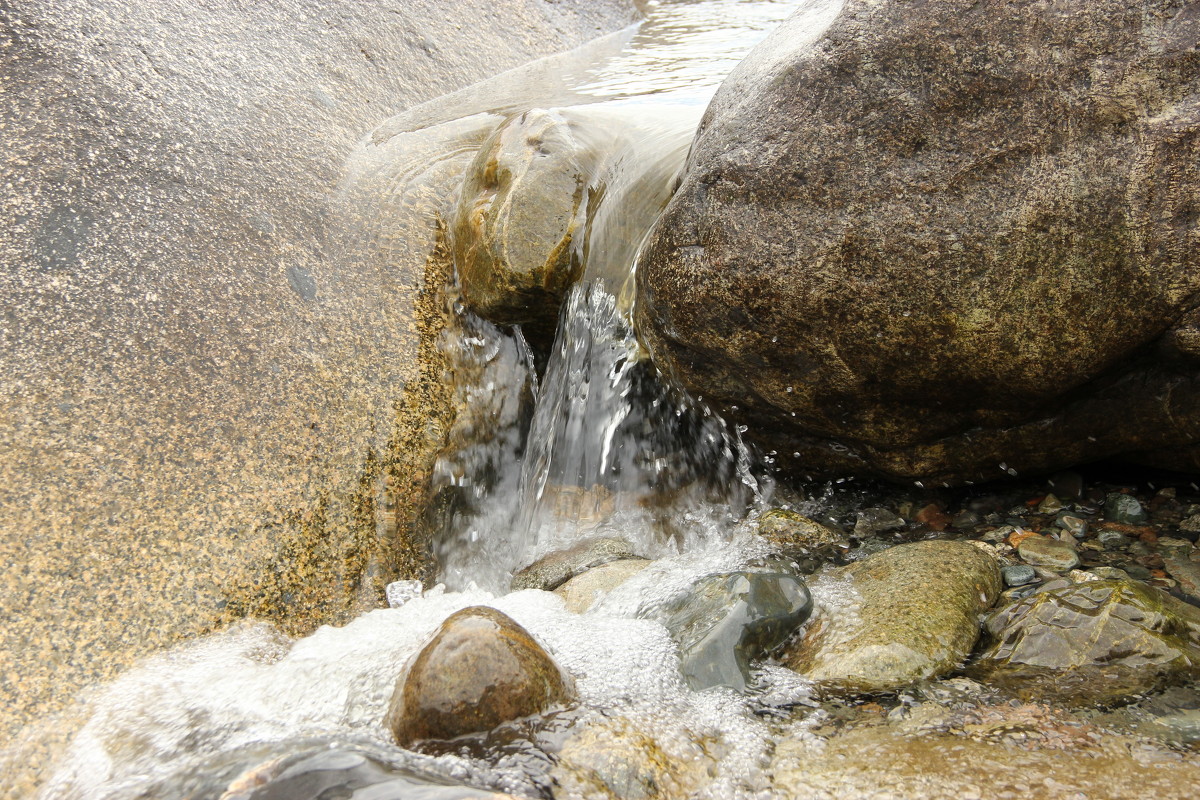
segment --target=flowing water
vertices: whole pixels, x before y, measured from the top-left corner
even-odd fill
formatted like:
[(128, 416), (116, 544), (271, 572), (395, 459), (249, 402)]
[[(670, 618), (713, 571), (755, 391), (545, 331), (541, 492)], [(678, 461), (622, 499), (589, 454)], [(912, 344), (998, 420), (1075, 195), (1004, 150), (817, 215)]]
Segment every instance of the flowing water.
[[(331, 742), (345, 751), (341, 769), (372, 769), (401, 781), (408, 772), (533, 796), (545, 791), (552, 760), (534, 738), (489, 745), (479, 752), (421, 755), (394, 748), (382, 722), (396, 678), (405, 663), (447, 615), (470, 605), (487, 604), (506, 612), (535, 635), (574, 678), (580, 702), (566, 729), (636, 730), (674, 763), (712, 762), (696, 797), (750, 797), (768, 793), (761, 772), (771, 745), (770, 709), (806, 698), (804, 682), (787, 670), (762, 664), (749, 697), (722, 688), (695, 693), (682, 682), (674, 644), (661, 624), (638, 617), (681, 593), (700, 575), (736, 569), (766, 554), (742, 530), (745, 518), (769, 498), (771, 487), (739, 439), (703, 402), (672, 389), (657, 376), (631, 329), (632, 273), (639, 246), (669, 194), (700, 116), (720, 80), (770, 28), (798, 9), (811, 17), (814, 33), (829, 22), (838, 2), (713, 1), (650, 4), (646, 22), (545, 72), (534, 66), (415, 110), (388, 125), (404, 131), (466, 130), (475, 147), (495, 125), (532, 108), (554, 109), (597, 156), (588, 186), (587, 227), (572, 243), (584, 272), (561, 308), (557, 332), (548, 352), (536, 353), (519, 329), (504, 330), (474, 316), (450, 290), (451, 317), (438, 345), (457, 378), (458, 430), (435, 469), (436, 488), (457, 498), (435, 542), (442, 582), (421, 592), (396, 586), (390, 608), (369, 612), (351, 623), (292, 642), (266, 624), (248, 623), (154, 658), (92, 696), (90, 719), (42, 795), (51, 798), (218, 797), (243, 770), (290, 753), (325, 752)], [(534, 590), (506, 593), (513, 572), (539, 556), (588, 536), (621, 535), (653, 563), (582, 616), (567, 612), (556, 595)]]

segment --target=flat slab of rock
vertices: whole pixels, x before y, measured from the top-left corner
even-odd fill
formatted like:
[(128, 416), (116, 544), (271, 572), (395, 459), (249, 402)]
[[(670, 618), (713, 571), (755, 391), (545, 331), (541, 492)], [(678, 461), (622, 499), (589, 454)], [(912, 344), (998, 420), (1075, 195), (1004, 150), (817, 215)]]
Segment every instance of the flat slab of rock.
[[(893, 547), (849, 566), (832, 570), (811, 586), (820, 610), (799, 641), (789, 646), (782, 659), (784, 665), (833, 690), (870, 691), (893, 689), (917, 680), (938, 676), (960, 666), (980, 635), (980, 615), (994, 603), (1002, 588), (999, 564), (991, 555), (967, 543), (952, 541), (929, 541)], [(831, 597), (838, 598), (837, 607), (832, 607)]]
[(1140, 582), (1124, 580), (1094, 580), (1055, 588), (1047, 587), (990, 614), (985, 625), (991, 643), (970, 670), (978, 680), (1008, 689), (1021, 698), (1087, 703), (1116, 701), (1154, 689), (1167, 680), (1200, 670), (1200, 611)]
[(1078, 566), (1080, 562), (1078, 554), (1074, 546), (1064, 541), (1038, 535), (1033, 535), (1021, 540), (1018, 546), (1018, 554), (1027, 564), (1044, 567), (1060, 572), (1069, 570)]
[(553, 706), (566, 704), (571, 698), (570, 679), (565, 677), (556, 663), (522, 626), (498, 610), (484, 606), (466, 607), (447, 618), (398, 681), (385, 720), (397, 743), (406, 747), (425, 739), (447, 740), (466, 734), (488, 731), (503, 723), (542, 712)]

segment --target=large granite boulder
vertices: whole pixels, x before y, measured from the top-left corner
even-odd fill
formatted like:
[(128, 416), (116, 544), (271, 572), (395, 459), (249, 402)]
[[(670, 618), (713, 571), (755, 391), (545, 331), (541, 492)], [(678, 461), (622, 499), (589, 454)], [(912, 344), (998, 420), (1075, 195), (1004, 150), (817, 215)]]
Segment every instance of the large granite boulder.
[(422, 355), (422, 288), (429, 264), (444, 269), (449, 257), (437, 255), (437, 216), (476, 150), (494, 126), (447, 123), (423, 133), (410, 126), (364, 140), (373, 127), (410, 106), (625, 25), (634, 18), (631, 1), (560, 3), (549, 0), (499, 0), (484, 7), (419, 0), (361, 3), (290, 0), (257, 4), (30, 0), (0, 13), (0, 71), (5, 81), (0, 120), (0, 404), (0, 696), (0, 733), (63, 705), (80, 685), (105, 676), (144, 653), (248, 614), (273, 618), (296, 633), (378, 602), (387, 578), (421, 571), (421, 554), (406, 548), (406, 526), (448, 416), (440, 368)]
[(1200, 315), (1194, 302), (1200, 283), (1197, 183), (1200, 178), (1200, 12), (1176, 0), (1022, 0), (1001, 5), (961, 0), (931, 0), (918, 6), (893, 0), (848, 0), (832, 22), (807, 7), (759, 45), (722, 86), (703, 119), (678, 191), (652, 234), (639, 265), (638, 328), (659, 363), (706, 399), (730, 408), (788, 469), (955, 483), (1116, 455), (1194, 469), (1200, 462)]

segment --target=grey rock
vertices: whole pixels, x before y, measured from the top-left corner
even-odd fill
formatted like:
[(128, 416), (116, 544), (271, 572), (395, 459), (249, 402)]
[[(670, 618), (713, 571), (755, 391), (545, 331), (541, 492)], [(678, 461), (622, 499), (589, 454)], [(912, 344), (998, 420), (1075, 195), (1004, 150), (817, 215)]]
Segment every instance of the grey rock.
[(1086, 535), (1087, 529), (1087, 522), (1083, 519), (1079, 517), (1071, 515), (1062, 515), (1057, 520), (1058, 526), (1069, 533), (1076, 538), (1082, 538)]
[(1125, 535), (1117, 531), (1109, 530), (1103, 530), (1096, 537), (1098, 542), (1107, 550), (1114, 550), (1126, 548), (1131, 541)]
[(1104, 512), (1106, 518), (1110, 521), (1133, 525), (1140, 525), (1147, 522), (1148, 516), (1137, 499), (1129, 494), (1113, 493), (1108, 495), (1105, 501)]
[(808, 617), (812, 608), (812, 599), (803, 581), (795, 574), (759, 572), (733, 572), (706, 576), (695, 583), (686, 594), (648, 613), (650, 617), (661, 620), (679, 645), (682, 671), (689, 686), (696, 691), (719, 685), (743, 691), (750, 681), (750, 660), (767, 656), (789, 639)]
[(867, 508), (858, 512), (853, 534), (859, 538), (865, 538), (878, 533), (901, 529), (905, 527), (905, 521), (902, 517), (887, 509), (881, 508)]
[(1064, 505), (1058, 497), (1051, 493), (1046, 496), (1037, 506), (1038, 513), (1045, 514), (1054, 514), (1064, 509)]
[(1177, 468), (1200, 468), (1200, 317), (1193, 310), (1200, 277), (1195, 250), (1175, 245), (1198, 231), (1189, 189), (1200, 180), (1200, 105), (1195, 102), (1200, 63), (1192, 58), (1195, 17), (1179, 0), (1026, 0), (998, 5), (961, 0), (923, 1), (918, 14), (904, 2), (849, 0), (826, 29), (806, 7), (756, 47), (722, 86), (706, 112), (678, 189), (647, 243), (638, 266), (638, 327), (658, 364), (710, 400), (740, 410), (731, 416), (782, 454), (781, 469), (952, 483), (1060, 467), (1118, 453)]
[(490, 607), (476, 606), (463, 609), (447, 618), (397, 681), (385, 721), (398, 744), (405, 748), (425, 739), (448, 740), (466, 734), (488, 731), (503, 723), (542, 712), (569, 702), (573, 693), (571, 681), (532, 636), (510, 617)]
[(1032, 567), (1025, 565), (1016, 565), (1004, 567), (1002, 571), (1005, 585), (1009, 587), (1013, 587), (1020, 586), (1031, 583), (1037, 580), (1037, 575), (1035, 571)]
[[(853, 608), (841, 613), (836, 609), (813, 619), (800, 639), (788, 645), (781, 659), (784, 665), (824, 686), (838, 690), (869, 691), (891, 690), (921, 679), (939, 676), (957, 667), (969, 653), (979, 635), (979, 615), (993, 604), (1002, 589), (1000, 567), (994, 558), (968, 543), (949, 541), (928, 541), (897, 546), (852, 565), (829, 571), (827, 579), (841, 597), (846, 585), (854, 598)], [(813, 584), (819, 604), (821, 584)]]
[(640, 572), (652, 563), (649, 559), (625, 558), (593, 567), (573, 577), (553, 591), (564, 599), (568, 610), (574, 613), (585, 613), (600, 599), (634, 575)]
[(1039, 536), (1032, 536), (1021, 541), (1017, 549), (1020, 556), (1026, 563), (1039, 567), (1044, 567), (1061, 572), (1075, 568), (1079, 563), (1079, 556), (1074, 547), (1068, 543), (1060, 540)]
[(968, 510), (960, 513), (953, 518), (951, 524), (955, 528), (961, 530), (972, 528), (981, 524), (982, 520), (979, 514), (973, 511)]
[(971, 670), (972, 676), (984, 682), (1004, 687), (1023, 698), (1036, 698), (1088, 704), (1115, 701), (1151, 690), (1166, 682), (1195, 673), (1200, 665), (1200, 611), (1144, 584), (1127, 581), (1096, 580), (1059, 587), (1046, 586), (1030, 596), (997, 610), (985, 621), (990, 643)]
[(567, 549), (550, 553), (518, 571), (512, 581), (512, 590), (535, 589), (551, 591), (561, 586), (573, 577), (602, 564), (620, 559), (640, 558), (625, 539), (617, 537), (596, 537), (581, 541)]

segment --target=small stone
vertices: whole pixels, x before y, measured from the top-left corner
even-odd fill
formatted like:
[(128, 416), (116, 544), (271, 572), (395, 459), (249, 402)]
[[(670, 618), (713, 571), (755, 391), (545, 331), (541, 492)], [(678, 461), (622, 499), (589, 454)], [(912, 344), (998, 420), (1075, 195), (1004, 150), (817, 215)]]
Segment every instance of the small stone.
[(1164, 487), (1158, 490), (1157, 496), (1168, 499), (1175, 499), (1177, 496), (1177, 491), (1175, 487)]
[(1079, 557), (1074, 547), (1067, 543), (1059, 540), (1034, 535), (1022, 540), (1018, 547), (1018, 553), (1025, 562), (1032, 565), (1045, 567), (1059, 571), (1065, 571), (1075, 568), (1079, 563)]
[(1110, 530), (1101, 530), (1096, 538), (1103, 547), (1107, 550), (1112, 550), (1123, 549), (1128, 546), (1130, 540), (1123, 534), (1119, 532)]
[(1131, 495), (1119, 493), (1111, 493), (1105, 499), (1105, 517), (1109, 520), (1115, 522), (1134, 525), (1141, 525), (1148, 521), (1148, 517), (1138, 500)]
[(580, 615), (591, 609), (600, 599), (651, 564), (650, 560), (636, 559), (621, 559), (596, 566), (572, 578), (553, 591), (564, 599), (567, 610)]
[(1006, 540), (1008, 536), (1012, 534), (1015, 530), (1010, 526), (1003, 526), (987, 532), (982, 535), (983, 541), (994, 542), (1002, 542)]
[(905, 528), (905, 519), (887, 509), (879, 508), (868, 508), (859, 511), (853, 533), (856, 538), (863, 539), (878, 533)]
[(1006, 540), (1009, 545), (1018, 548), (1020, 547), (1021, 543), (1028, 539), (1041, 536), (1035, 532), (1018, 527), (1009, 534)]
[(1031, 583), (1020, 586), (1007, 589), (1002, 593), (998, 604), (1002, 606), (1028, 596), (1036, 591), (1039, 586), (1035, 583)]
[(1126, 571), (1115, 567), (1107, 566), (1097, 566), (1090, 570), (1094, 575), (1101, 579), (1110, 580), (1124, 580), (1130, 577)]
[(1164, 558), (1164, 565), (1166, 570), (1178, 583), (1181, 589), (1191, 597), (1200, 598), (1200, 562), (1193, 561), (1184, 557), (1183, 553), (1172, 553)]
[(1057, 523), (1061, 528), (1076, 538), (1082, 538), (1086, 535), (1087, 529), (1087, 523), (1083, 518), (1069, 515), (1058, 517)]
[(951, 518), (936, 504), (931, 503), (920, 509), (915, 516), (915, 520), (920, 523), (925, 525), (932, 530), (940, 532), (945, 530), (951, 522)]
[(1099, 580), (1100, 578), (1093, 573), (1088, 571), (1075, 569), (1068, 572), (1067, 574), (1067, 578), (1074, 583), (1079, 583), (1088, 581)]
[(951, 522), (951, 526), (957, 529), (962, 530), (973, 528), (981, 524), (982, 520), (979, 514), (970, 510), (965, 510), (954, 516)]
[(986, 542), (974, 540), (969, 540), (968, 543), (986, 553), (999, 561), (1001, 557), (998, 548), (991, 544)]
[(1174, 549), (1183, 548), (1186, 552), (1190, 552), (1193, 547), (1193, 543), (1187, 540), (1173, 537), (1165, 537), (1157, 540), (1157, 545), (1160, 549)]
[(1123, 568), (1131, 578), (1144, 581), (1152, 578), (1151, 570), (1139, 564), (1126, 564)]
[(1033, 567), (1026, 565), (1005, 566), (1002, 571), (1005, 586), (1012, 587), (1020, 586), (1031, 583), (1037, 580), (1037, 576)]
[(1196, 533), (1200, 533), (1200, 512), (1186, 518), (1179, 523), (1179, 527), (1182, 531), (1186, 531)]
[(840, 531), (793, 511), (782, 509), (772, 509), (762, 515), (758, 522), (756, 533), (786, 555), (793, 558), (809, 557), (822, 548), (848, 545), (847, 537)]
[(552, 591), (582, 572), (604, 563), (625, 558), (640, 558), (625, 539), (617, 537), (600, 537), (583, 540), (569, 548), (550, 553), (517, 572), (512, 581), (512, 590), (533, 589)]
[(540, 713), (553, 706), (568, 703), (570, 696), (569, 682), (554, 661), (523, 627), (500, 611), (483, 605), (460, 610), (446, 619), (397, 682), (385, 720), (396, 741), (402, 748), (426, 739), (452, 739), (465, 734), (488, 731), (505, 722)]
[(1037, 511), (1042, 514), (1054, 514), (1064, 509), (1064, 503), (1054, 494), (1052, 493), (1047, 495), (1037, 506)]

